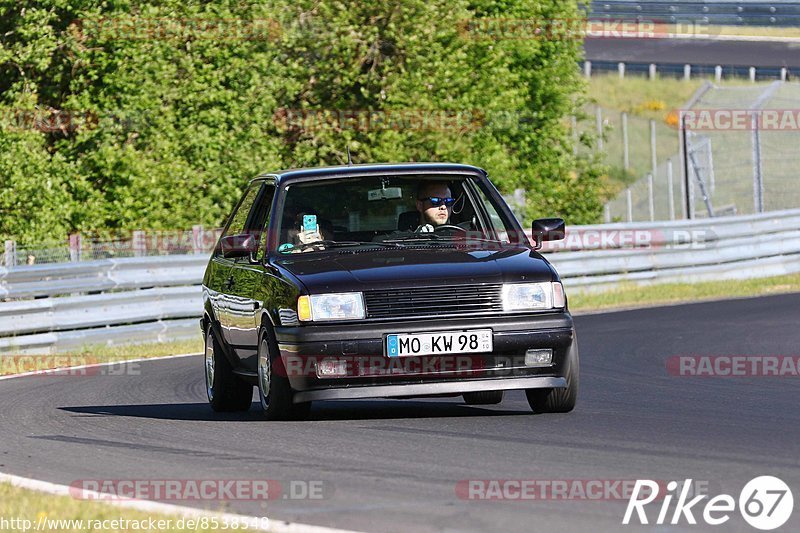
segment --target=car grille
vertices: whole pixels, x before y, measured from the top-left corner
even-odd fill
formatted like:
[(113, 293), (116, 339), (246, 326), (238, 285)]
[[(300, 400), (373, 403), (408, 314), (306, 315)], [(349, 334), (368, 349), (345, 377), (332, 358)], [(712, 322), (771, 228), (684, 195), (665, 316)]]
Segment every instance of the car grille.
[(471, 314), (477, 314), (491, 312), (503, 312), (501, 295), (502, 285), (498, 284), (488, 285), (465, 285), (365, 291), (364, 296), (368, 318), (393, 318)]

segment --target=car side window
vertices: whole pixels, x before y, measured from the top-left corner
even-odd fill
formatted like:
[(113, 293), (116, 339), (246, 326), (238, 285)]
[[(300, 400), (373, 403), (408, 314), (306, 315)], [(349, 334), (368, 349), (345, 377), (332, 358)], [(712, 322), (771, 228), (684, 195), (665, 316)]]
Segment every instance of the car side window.
[[(261, 184), (257, 183), (252, 185), (248, 188), (239, 204), (231, 216), (228, 224), (222, 235), (220, 240), (225, 237), (233, 235), (239, 235), (247, 233), (248, 225), (252, 208), (261, 189)], [(218, 244), (215, 254), (220, 256), (221, 252)]]
[(489, 221), (497, 235), (498, 239), (502, 242), (506, 243), (510, 243), (509, 233), (513, 229), (508, 227), (492, 202), (477, 183), (475, 188), (478, 192), (479, 200), (483, 205), (489, 217)]
[(253, 208), (251, 214), (246, 223), (246, 232), (255, 233), (259, 244), (256, 259), (260, 261), (265, 255), (267, 240), (267, 229), (269, 225), (272, 204), (276, 189), (275, 185), (270, 183), (264, 184)]

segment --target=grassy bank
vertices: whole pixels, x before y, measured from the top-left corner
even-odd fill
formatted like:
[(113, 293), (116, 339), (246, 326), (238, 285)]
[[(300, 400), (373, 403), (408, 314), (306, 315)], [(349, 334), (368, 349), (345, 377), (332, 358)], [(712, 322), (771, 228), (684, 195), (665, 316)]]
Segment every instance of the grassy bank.
[(647, 286), (623, 285), (614, 290), (595, 294), (569, 291), (569, 304), (572, 311), (583, 312), (655, 306), (659, 305), (696, 302), (706, 300), (715, 300), (731, 298), (751, 297), (776, 294), (800, 292), (800, 274), (787, 275), (757, 279), (720, 281), (699, 283), (675, 283)]
[(102, 531), (106, 533), (119, 533), (132, 531), (147, 532), (164, 532), (215, 531), (234, 528), (224, 528), (221, 523), (216, 527), (206, 522), (207, 527), (196, 518), (183, 518), (178, 515), (162, 514), (132, 510), (93, 501), (80, 500), (67, 496), (57, 496), (12, 486), (8, 483), (0, 483), (0, 522), (0, 531), (57, 531), (62, 533), (71, 532)]
[(15, 354), (0, 355), (0, 375), (7, 375), (36, 370), (42, 370), (67, 366), (75, 366), (144, 358), (156, 357), (179, 354), (200, 353), (204, 350), (202, 339), (199, 335), (196, 339), (161, 343), (109, 346), (87, 346), (75, 351), (50, 355), (35, 355), (14, 357)]

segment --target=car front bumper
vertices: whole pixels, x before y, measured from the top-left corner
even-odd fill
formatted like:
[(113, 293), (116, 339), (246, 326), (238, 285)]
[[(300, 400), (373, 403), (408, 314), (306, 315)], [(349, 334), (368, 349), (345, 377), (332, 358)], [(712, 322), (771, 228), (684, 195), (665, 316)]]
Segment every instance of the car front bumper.
[[(568, 311), (522, 315), (371, 322), (340, 324), (311, 324), (294, 327), (276, 327), (275, 331), (283, 367), (275, 370), (287, 374), (297, 402), (315, 400), (394, 397), (456, 394), (479, 391), (566, 387), (565, 362), (575, 338), (572, 318)], [(489, 328), (493, 333), (493, 351), (489, 353), (427, 356), (388, 357), (385, 352), (385, 337), (390, 334), (461, 331)], [(534, 349), (552, 349), (552, 363), (545, 366), (525, 365), (525, 352)], [(339, 361), (347, 374), (332, 377), (320, 375), (318, 367), (321, 361)]]

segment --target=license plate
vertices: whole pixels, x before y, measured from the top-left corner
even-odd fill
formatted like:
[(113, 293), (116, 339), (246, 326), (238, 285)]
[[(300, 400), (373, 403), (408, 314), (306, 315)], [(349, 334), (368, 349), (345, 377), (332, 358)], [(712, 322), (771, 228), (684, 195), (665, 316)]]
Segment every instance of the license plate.
[(402, 334), (393, 334), (387, 335), (386, 344), (386, 352), (389, 357), (457, 354), (491, 352), (493, 348), (492, 329), (484, 329), (482, 330), (475, 330), (452, 332), (441, 332)]

